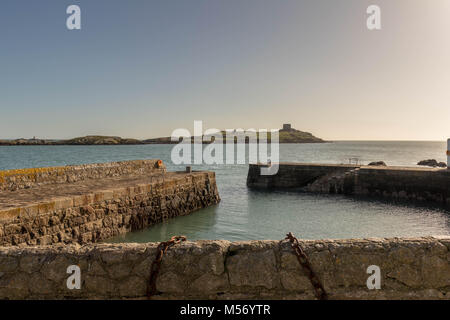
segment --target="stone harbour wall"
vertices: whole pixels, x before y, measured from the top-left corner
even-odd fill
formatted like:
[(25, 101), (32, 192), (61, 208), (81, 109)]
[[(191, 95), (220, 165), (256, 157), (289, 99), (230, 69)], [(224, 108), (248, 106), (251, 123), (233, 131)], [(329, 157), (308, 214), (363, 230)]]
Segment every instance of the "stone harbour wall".
[[(61, 245), (26, 247), (0, 247), (0, 299), (145, 299), (151, 265), (156, 255), (157, 243), (139, 244), (113, 244)], [(430, 238), (407, 238), (300, 241), (311, 262), (313, 268), (331, 299), (450, 299), (450, 238)], [(298, 263), (289, 243), (277, 241), (257, 241), (239, 242), (217, 241), (198, 241), (178, 244), (170, 248), (164, 257), (156, 284), (158, 292), (152, 299), (314, 299), (313, 287)], [(369, 290), (366, 284), (368, 277), (367, 268), (372, 265), (379, 266), (381, 273), (381, 288)], [(68, 289), (67, 281), (71, 274), (66, 271), (71, 264), (80, 267), (80, 289)]]
[(106, 163), (78, 165), (57, 167), (31, 168), (24, 169), (6, 170), (0, 171), (0, 191), (12, 191), (31, 188), (51, 184), (73, 183), (79, 181), (116, 177), (126, 175), (141, 175), (165, 171), (165, 166), (162, 162), (158, 163), (159, 160), (134, 160), (132, 161), (127, 161)]
[(422, 201), (426, 201), (443, 204), (450, 206), (450, 170), (444, 169), (432, 169), (412, 170), (398, 169), (393, 167), (385, 169), (381, 169), (372, 167), (366, 167), (359, 170), (356, 175), (350, 175), (350, 182), (354, 186), (348, 190), (353, 194), (362, 195), (373, 195), (391, 198), (400, 199)]
[(257, 164), (250, 164), (247, 179), (247, 186), (254, 188), (273, 189), (296, 188), (301, 188), (313, 182), (319, 178), (334, 173), (344, 173), (348, 171), (360, 167), (356, 165), (307, 164), (299, 163), (280, 163), (278, 172), (274, 175), (260, 175), (260, 168), (265, 165)]
[(174, 217), (188, 214), (198, 209), (217, 204), (220, 200), (213, 172), (196, 172), (189, 174), (168, 174), (164, 176), (149, 177), (147, 183), (131, 184), (129, 186), (95, 191), (73, 196), (40, 201), (27, 206), (0, 209), (0, 246), (17, 245), (44, 245), (56, 243), (78, 243), (82, 244), (100, 241), (127, 232), (141, 229)]
[(300, 189), (306, 191), (324, 193), (334, 193), (352, 195), (374, 196), (405, 200), (422, 201), (427, 201), (443, 205), (450, 206), (450, 170), (446, 169), (406, 167), (388, 167), (345, 165), (313, 164), (289, 163), (280, 163), (278, 173), (272, 176), (260, 176), (261, 165), (256, 164), (250, 165), (247, 180), (248, 187), (252, 188), (275, 189)]

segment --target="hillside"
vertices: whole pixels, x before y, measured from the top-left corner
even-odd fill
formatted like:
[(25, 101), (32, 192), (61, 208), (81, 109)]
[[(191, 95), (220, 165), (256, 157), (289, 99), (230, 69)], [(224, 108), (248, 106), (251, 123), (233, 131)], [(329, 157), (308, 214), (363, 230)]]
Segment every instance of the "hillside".
[(280, 130), (279, 135), (279, 136), (280, 143), (320, 143), (327, 142), (320, 138), (316, 137), (310, 133), (301, 131), (294, 129), (290, 129), (292, 130)]
[[(10, 145), (8, 146), (17, 145), (124, 145), (147, 144), (177, 144), (179, 141), (172, 142), (170, 137), (164, 137), (142, 140), (126, 138), (122, 138), (117, 136), (107, 136), (89, 135), (87, 136), (74, 138), (66, 140), (60, 140), (28, 139), (4, 140), (0, 140), (0, 145)], [(291, 128), (290, 125), (284, 125), (282, 130), (281, 128), (279, 132), (279, 143), (322, 143), (326, 141), (314, 136), (310, 132), (305, 132)], [(204, 144), (211, 143), (213, 139), (211, 138)], [(223, 136), (225, 142), (225, 131), (221, 131)], [(270, 142), (270, 133), (268, 133), (268, 142)], [(194, 142), (194, 137), (191, 137), (191, 141)], [(246, 143), (248, 143), (248, 138), (246, 138)]]
[(63, 140), (59, 142), (59, 144), (70, 145), (115, 145), (138, 144), (142, 144), (141, 140), (134, 139), (124, 138), (113, 136), (87, 136), (83, 137), (79, 137), (68, 140)]
[[(311, 133), (298, 130), (291, 128), (290, 125), (284, 125), (282, 130), (280, 128), (279, 135), (279, 142), (282, 143), (323, 143), (327, 141), (325, 141), (311, 134)], [(146, 144), (175, 144), (179, 141), (172, 142), (170, 137), (163, 137), (159, 138), (154, 138), (141, 141)], [(271, 136), (269, 132), (267, 138), (269, 143), (271, 140)], [(225, 131), (221, 131), (225, 142)], [(191, 137), (192, 143), (195, 137)], [(248, 138), (246, 138), (246, 143), (248, 143)], [(258, 139), (260, 134), (257, 134)], [(212, 139), (206, 139), (210, 141)], [(206, 143), (211, 143), (209, 142), (203, 142)]]
[(1, 140), (0, 141), (0, 145), (7, 145), (11, 146), (18, 145), (117, 145), (138, 144), (142, 144), (141, 140), (133, 139), (125, 139), (120, 137), (110, 136), (96, 136), (91, 136), (79, 137), (75, 138), (66, 140), (53, 140), (35, 139), (37, 138), (29, 139)]

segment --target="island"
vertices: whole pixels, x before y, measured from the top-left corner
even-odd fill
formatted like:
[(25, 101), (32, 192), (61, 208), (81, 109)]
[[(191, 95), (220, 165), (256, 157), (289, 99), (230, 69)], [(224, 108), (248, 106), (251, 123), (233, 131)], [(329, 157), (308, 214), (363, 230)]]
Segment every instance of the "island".
[[(172, 141), (170, 137), (163, 137), (141, 140), (129, 138), (123, 138), (116, 136), (87, 135), (87, 136), (63, 140), (47, 139), (39, 139), (35, 137), (31, 139), (23, 139), (25, 138), (9, 140), (0, 140), (0, 146), (33, 145), (129, 145), (152, 144), (176, 144), (180, 141)], [(279, 130), (279, 143), (322, 143), (327, 142), (322, 139), (317, 137), (310, 133), (302, 131), (292, 128), (290, 124), (284, 124), (282, 129)], [(216, 138), (212, 137), (202, 137), (203, 143), (206, 144), (214, 142)], [(271, 140), (271, 136), (269, 131), (267, 139), (269, 143)], [(221, 132), (226, 142), (225, 131), (221, 131)], [(248, 136), (245, 140), (247, 144), (249, 141)], [(194, 137), (191, 137), (191, 141), (194, 142)], [(257, 134), (257, 138), (259, 139), (259, 134)], [(234, 139), (235, 143), (237, 140), (235, 137)]]

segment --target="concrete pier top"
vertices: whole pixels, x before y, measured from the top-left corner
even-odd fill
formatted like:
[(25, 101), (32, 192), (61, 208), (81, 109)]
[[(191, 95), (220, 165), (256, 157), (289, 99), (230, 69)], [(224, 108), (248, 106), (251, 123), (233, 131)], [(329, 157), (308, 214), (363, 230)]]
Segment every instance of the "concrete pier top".
[(24, 210), (34, 207), (43, 209), (49, 205), (62, 209), (68, 207), (90, 201), (91, 196), (85, 195), (94, 195), (93, 199), (109, 195), (113, 198), (114, 193), (129, 190), (134, 193), (140, 193), (140, 189), (155, 184), (175, 184), (187, 178), (185, 177), (200, 177), (205, 176), (206, 172), (193, 172), (189, 174), (182, 172), (157, 172), (144, 176), (126, 175), (117, 177), (92, 180), (77, 181), (77, 182), (65, 184), (49, 184), (35, 187), (28, 189), (22, 189), (14, 191), (6, 191), (0, 192), (0, 220), (4, 217), (7, 211), (23, 208)]
[(94, 194), (101, 191), (125, 188), (142, 184), (148, 184), (162, 179), (172, 180), (180, 177), (179, 173), (167, 173), (164, 165), (161, 160), (138, 160), (130, 161), (57, 167), (31, 168), (27, 169), (7, 170), (0, 171), (0, 219), (2, 217), (1, 212), (10, 209), (25, 207), (35, 204), (66, 202), (68, 198), (74, 198), (88, 194)]
[[(428, 171), (432, 172), (439, 171), (449, 171), (445, 168), (422, 167), (416, 166), (417, 167), (403, 166), (373, 166), (367, 165), (345, 164), (339, 164), (317, 163), (312, 163), (290, 162), (281, 162), (279, 163), (271, 163), (273, 164), (277, 164), (281, 166), (294, 167), (315, 167), (320, 168), (318, 167), (333, 168), (346, 168), (350, 169), (359, 168), (366, 169), (389, 170), (396, 170), (417, 171)], [(267, 164), (263, 164), (257, 163), (259, 164), (250, 164), (250, 166), (259, 167), (267, 167)]]
[(56, 167), (31, 168), (7, 170), (0, 171), (0, 191), (13, 191), (21, 189), (28, 189), (49, 184), (62, 184), (71, 183), (79, 181), (96, 180), (106, 178), (125, 176), (133, 176), (151, 174), (165, 171), (166, 167), (162, 161), (158, 159), (152, 159), (150, 160), (139, 160), (114, 162), (64, 166)]

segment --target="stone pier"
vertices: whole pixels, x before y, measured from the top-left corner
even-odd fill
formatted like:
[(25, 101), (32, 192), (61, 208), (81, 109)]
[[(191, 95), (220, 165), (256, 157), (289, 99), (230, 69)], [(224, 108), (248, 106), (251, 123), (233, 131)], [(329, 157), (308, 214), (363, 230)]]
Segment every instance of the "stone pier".
[(297, 189), (312, 192), (372, 196), (428, 202), (450, 206), (450, 170), (439, 168), (403, 167), (387, 166), (338, 165), (325, 164), (280, 163), (278, 173), (272, 176), (259, 174), (263, 165), (254, 164), (250, 165), (247, 180), (247, 187), (265, 189)]
[(46, 168), (0, 171), (0, 246), (19, 245), (45, 245), (57, 243), (77, 243), (81, 244), (97, 242), (124, 233), (145, 228), (170, 218), (188, 214), (196, 210), (218, 203), (220, 200), (217, 189), (214, 172), (167, 172), (161, 160), (139, 160), (112, 163)]

